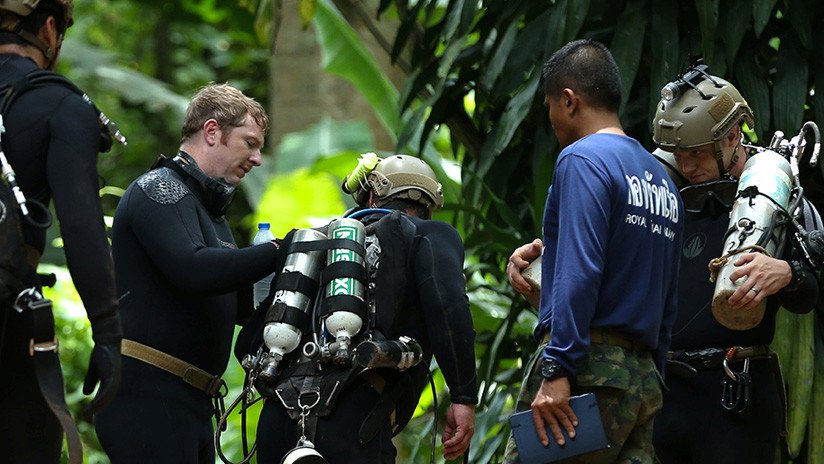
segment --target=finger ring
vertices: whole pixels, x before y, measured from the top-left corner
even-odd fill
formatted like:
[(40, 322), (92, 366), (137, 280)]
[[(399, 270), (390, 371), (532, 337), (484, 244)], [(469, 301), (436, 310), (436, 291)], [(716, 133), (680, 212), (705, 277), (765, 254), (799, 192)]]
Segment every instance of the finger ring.
[(749, 290), (752, 291), (757, 295), (758, 294), (760, 290), (756, 288), (754, 288), (754, 287)]

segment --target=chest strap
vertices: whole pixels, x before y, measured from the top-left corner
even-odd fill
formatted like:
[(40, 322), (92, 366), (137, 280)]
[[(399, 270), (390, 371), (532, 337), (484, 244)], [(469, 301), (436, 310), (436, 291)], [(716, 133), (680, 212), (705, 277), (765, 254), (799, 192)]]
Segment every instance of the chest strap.
[(180, 378), (186, 383), (202, 391), (212, 398), (220, 396), (225, 396), (226, 386), (225, 382), (218, 376), (213, 375), (185, 361), (143, 344), (123, 338), (121, 346), (122, 355), (133, 358), (166, 371)]

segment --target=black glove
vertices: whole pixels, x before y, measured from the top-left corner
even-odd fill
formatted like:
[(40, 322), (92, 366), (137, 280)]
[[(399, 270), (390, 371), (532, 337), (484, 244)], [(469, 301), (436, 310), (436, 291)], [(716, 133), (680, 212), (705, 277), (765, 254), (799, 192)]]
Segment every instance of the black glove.
[(83, 412), (83, 416), (88, 419), (109, 403), (114, 397), (121, 381), (121, 347), (119, 342), (111, 344), (95, 344), (90, 358), (88, 371), (84, 381), (83, 390), (84, 395), (90, 395), (99, 381), (100, 388), (91, 402), (86, 405)]
[[(279, 251), (277, 258), (274, 264), (274, 272), (279, 274), (282, 270), (285, 264), (286, 257), (288, 256), (290, 246), (292, 243), (293, 239), (296, 229), (292, 229), (281, 239), (275, 239), (276, 246), (278, 247)], [(273, 284), (271, 288), (275, 288)]]
[(82, 413), (83, 417), (90, 421), (92, 415), (99, 411), (105, 406), (112, 401), (120, 384), (122, 375), (121, 358), (121, 348), (122, 330), (120, 324), (119, 315), (114, 315), (92, 322), (93, 337), (95, 341), (95, 345), (91, 354), (87, 374), (84, 381), (83, 394), (90, 395), (94, 390), (96, 385), (100, 382), (100, 387), (91, 402), (87, 404)]

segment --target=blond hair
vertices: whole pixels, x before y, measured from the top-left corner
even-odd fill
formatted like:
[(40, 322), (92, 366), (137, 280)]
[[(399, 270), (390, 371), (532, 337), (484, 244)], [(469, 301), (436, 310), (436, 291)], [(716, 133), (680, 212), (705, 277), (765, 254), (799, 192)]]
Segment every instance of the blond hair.
[(239, 90), (227, 84), (216, 84), (212, 83), (200, 88), (192, 98), (185, 114), (181, 137), (181, 143), (185, 142), (188, 138), (200, 131), (207, 120), (215, 119), (221, 128), (232, 128), (242, 126), (248, 113), (264, 132), (268, 128), (269, 120), (264, 108), (256, 101)]

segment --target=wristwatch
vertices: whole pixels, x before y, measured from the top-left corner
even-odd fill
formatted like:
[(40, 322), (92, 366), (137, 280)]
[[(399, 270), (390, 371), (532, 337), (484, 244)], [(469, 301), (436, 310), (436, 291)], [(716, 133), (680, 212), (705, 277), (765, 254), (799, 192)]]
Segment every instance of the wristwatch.
[(568, 375), (564, 368), (561, 366), (559, 362), (552, 358), (542, 358), (540, 365), (540, 373), (543, 378), (549, 381), (557, 379), (563, 377), (567, 377)]

